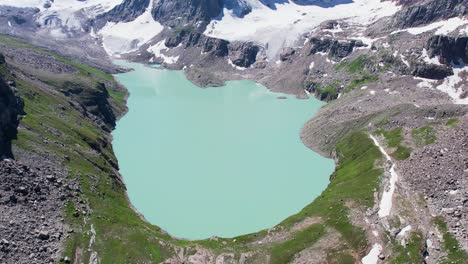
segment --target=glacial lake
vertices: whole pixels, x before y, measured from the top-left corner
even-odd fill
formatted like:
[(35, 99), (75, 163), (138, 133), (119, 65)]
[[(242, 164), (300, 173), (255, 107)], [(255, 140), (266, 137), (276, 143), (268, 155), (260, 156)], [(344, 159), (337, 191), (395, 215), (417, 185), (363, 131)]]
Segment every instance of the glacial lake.
[[(190, 239), (202, 239), (214, 236), (233, 237), (272, 227), (291, 215), (295, 214), (312, 201), (326, 188), (334, 168), (334, 161), (323, 157), (304, 146), (300, 139), (300, 131), (305, 122), (310, 119), (323, 104), (317, 99), (301, 100), (291, 96), (271, 92), (264, 87), (251, 81), (231, 81), (224, 87), (202, 89), (189, 82), (182, 72), (151, 68), (144, 65), (119, 61), (118, 64), (136, 69), (131, 72), (114, 75), (129, 91), (128, 112), (118, 123), (113, 135), (113, 145), (132, 205), (150, 222), (162, 228), (175, 237)], [(277, 99), (283, 95), (288, 99)]]

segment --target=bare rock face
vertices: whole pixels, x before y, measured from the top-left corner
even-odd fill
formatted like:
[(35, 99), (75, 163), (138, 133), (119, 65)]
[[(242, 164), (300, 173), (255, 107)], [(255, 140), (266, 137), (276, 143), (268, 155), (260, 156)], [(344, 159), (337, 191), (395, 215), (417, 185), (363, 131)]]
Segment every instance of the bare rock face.
[(98, 21), (98, 25), (104, 26), (107, 21), (116, 22), (127, 22), (132, 21), (145, 12), (150, 3), (150, 0), (124, 0), (121, 4), (116, 6), (111, 10), (103, 14), (99, 15), (96, 19)]
[(256, 57), (260, 50), (260, 47), (252, 42), (232, 42), (229, 46), (229, 57), (234, 65), (247, 68), (256, 62)]
[(445, 65), (427, 64), (417, 64), (413, 66), (412, 65), (411, 74), (412, 75), (418, 77), (437, 80), (441, 80), (449, 76), (454, 74), (453, 69), (450, 67)]
[[(11, 157), (11, 140), (16, 138), (17, 131), (17, 127), (19, 123), (18, 116), (22, 111), (22, 102), (20, 98), (16, 94), (14, 87), (14, 82), (5, 80), (3, 76), (0, 73), (0, 157)], [(5, 57), (0, 53), (0, 68), (4, 67), (5, 63)]]
[(101, 83), (97, 83), (94, 89), (90, 89), (83, 86), (77, 83), (69, 82), (65, 82), (62, 91), (65, 95), (72, 98), (78, 102), (84, 109), (84, 114), (90, 113), (101, 120), (104, 124), (103, 128), (106, 127), (110, 129), (115, 127), (116, 118), (111, 106), (108, 100), (110, 96), (105, 86), (105, 84)]
[(208, 53), (218, 57), (223, 57), (228, 55), (228, 46), (229, 42), (225, 40), (206, 36), (201, 33), (193, 31), (191, 28), (185, 28), (174, 33), (171, 37), (167, 38), (165, 42), (165, 46), (171, 48), (176, 47), (181, 44), (182, 44), (184, 48), (195, 47), (201, 48), (203, 53)]
[(408, 28), (423, 25), (440, 20), (468, 14), (468, 0), (434, 0), (422, 5), (416, 5), (403, 9), (395, 14), (392, 18), (389, 24), (389, 28)]
[(361, 47), (365, 45), (361, 41), (357, 40), (351, 40), (341, 41), (333, 39), (327, 38), (322, 38), (312, 37), (309, 41), (310, 45), (311, 43), (309, 54), (313, 54), (321, 52), (328, 53), (328, 57), (333, 60), (338, 61), (348, 56), (357, 47)]
[(280, 59), (281, 61), (285, 61), (289, 59), (295, 54), (295, 50), (293, 48), (287, 47), (288, 48), (284, 48), (280, 54)]
[(174, 27), (182, 26), (188, 24), (194, 24), (197, 22), (201, 22), (206, 24), (212, 19), (221, 14), (223, 7), (223, 0), (158, 0), (160, 1), (155, 1), (152, 13), (154, 19), (167, 26)]
[(457, 63), (461, 60), (465, 63), (468, 63), (468, 37), (453, 37), (442, 35), (435, 35), (430, 38), (426, 44), (426, 48), (428, 52), (429, 57), (439, 56), (439, 61), (444, 64)]

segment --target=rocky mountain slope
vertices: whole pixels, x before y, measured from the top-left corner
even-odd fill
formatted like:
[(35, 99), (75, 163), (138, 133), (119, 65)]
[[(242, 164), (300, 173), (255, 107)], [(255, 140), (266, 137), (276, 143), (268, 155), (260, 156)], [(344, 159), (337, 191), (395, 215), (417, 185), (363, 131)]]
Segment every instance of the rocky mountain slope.
[[(0, 0), (0, 32), (19, 37), (53, 52), (7, 37), (0, 38), (0, 64), (1, 154), (11, 159), (1, 161), (0, 207), (5, 214), (0, 217), (0, 262), (19, 263), (59, 261), (79, 263), (412, 263), (465, 263), (468, 247), (467, 175), (468, 91), (468, 0), (381, 1), (377, 0), (296, 1), (276, 0), (179, 0), (20, 1)], [(225, 80), (251, 79), (274, 91), (296, 94), (300, 98), (314, 96), (329, 103), (301, 131), (303, 143), (323, 155), (336, 158), (337, 166), (328, 188), (310, 205), (271, 229), (231, 239), (217, 238), (201, 241), (179, 241), (141, 219), (127, 201), (110, 142), (109, 133), (124, 110), (125, 92), (103, 70), (111, 73), (120, 70), (110, 64), (108, 55), (146, 63), (161, 63), (165, 68), (184, 70), (188, 78), (200, 86), (222, 86)], [(25, 116), (18, 125), (18, 140), (14, 140), (20, 114)], [(93, 65), (99, 70), (75, 61)]]

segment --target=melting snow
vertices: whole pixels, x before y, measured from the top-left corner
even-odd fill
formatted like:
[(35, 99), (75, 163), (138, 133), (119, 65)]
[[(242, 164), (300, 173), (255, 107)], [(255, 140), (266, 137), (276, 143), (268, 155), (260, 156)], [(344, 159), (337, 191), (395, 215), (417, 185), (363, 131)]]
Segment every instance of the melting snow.
[(436, 87), (439, 90), (443, 92), (448, 94), (452, 99), (455, 104), (468, 104), (468, 98), (459, 98), (463, 92), (462, 87), (462, 83), (467, 81), (466, 77), (464, 78), (459, 75), (463, 75), (468, 76), (468, 65), (462, 65), (460, 66), (453, 65), (454, 75), (449, 76), (445, 78), (442, 84)]
[(377, 244), (374, 244), (371, 250), (362, 260), (362, 264), (376, 264), (378, 261), (378, 257), (382, 250), (382, 246), (381, 245), (376, 243)]
[(404, 235), (412, 229), (411, 225), (409, 225), (405, 227), (396, 235), (400, 237), (406, 236)]
[(403, 63), (408, 67), (410, 67), (410, 63), (407, 61), (405, 56), (401, 54), (400, 53), (400, 57)]
[(165, 40), (161, 40), (161, 41), (154, 45), (148, 48), (147, 51), (155, 55), (156, 57), (161, 58), (163, 59), (165, 63), (172, 64), (177, 62), (179, 58), (179, 56), (174, 56), (176, 57), (164, 55), (162, 52), (161, 54), (161, 52), (168, 49), (165, 45)]
[(141, 15), (133, 21), (124, 23), (109, 22), (98, 32), (103, 38), (103, 45), (106, 51), (110, 55), (115, 55), (113, 54), (128, 52), (137, 48), (150, 40), (163, 30), (163, 26), (154, 20), (151, 14), (152, 7), (152, 3), (142, 15)]
[(431, 58), (430, 58), (428, 54), (426, 49), (424, 48), (422, 52), (422, 54), (420, 58), (425, 62), (431, 64), (441, 65), (441, 62), (440, 64), (438, 56)]
[(381, 218), (385, 217), (389, 215), (392, 207), (392, 202), (393, 194), (395, 190), (395, 186), (398, 179), (398, 176), (395, 170), (395, 164), (393, 163), (391, 158), (381, 145), (380, 145), (378, 141), (373, 135), (369, 135), (372, 140), (373, 140), (375, 145), (378, 147), (381, 152), (386, 158), (386, 159), (392, 163), (390, 170), (391, 177), (389, 182), (390, 184), (389, 188), (384, 190), (380, 203), (378, 214), (380, 218)]
[(275, 5), (276, 9), (274, 10), (267, 7), (258, 0), (249, 0), (253, 10), (242, 18), (236, 17), (234, 13), (228, 9), (224, 9), (224, 14), (221, 20), (213, 20), (206, 29), (205, 34), (214, 37), (223, 38), (231, 41), (236, 40), (253, 40), (263, 45), (268, 44), (267, 55), (271, 58), (276, 56), (281, 48), (285, 46), (291, 46), (303, 33), (311, 31), (325, 21), (332, 19), (346, 19), (351, 23), (355, 24), (366, 25), (371, 23), (382, 17), (392, 15), (401, 8), (390, 1), (370, 0), (355, 0), (351, 3), (347, 4), (342, 4), (327, 8), (314, 5), (298, 5), (288, 1), (285, 3)]
[(235, 68), (239, 70), (245, 70), (246, 68), (238, 66), (233, 63), (231, 59), (228, 59), (228, 64)]
[(314, 61), (312, 61), (309, 66), (309, 69), (313, 69), (314, 65)]
[(459, 27), (468, 24), (468, 20), (457, 17), (451, 19), (435, 22), (425, 26), (410, 28), (405, 29), (392, 32), (391, 34), (395, 34), (397, 33), (406, 31), (407, 32), (414, 35), (418, 35), (429, 31), (437, 29), (438, 30), (434, 33), (437, 35), (444, 35), (454, 31), (455, 30)]

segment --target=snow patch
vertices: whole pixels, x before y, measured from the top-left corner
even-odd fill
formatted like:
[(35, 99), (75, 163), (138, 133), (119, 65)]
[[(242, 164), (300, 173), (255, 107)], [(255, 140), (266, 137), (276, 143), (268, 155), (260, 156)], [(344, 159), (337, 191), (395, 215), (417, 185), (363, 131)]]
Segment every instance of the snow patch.
[(435, 22), (425, 26), (409, 28), (392, 32), (391, 34), (395, 34), (401, 32), (405, 32), (405, 31), (413, 35), (417, 35), (430, 31), (437, 29), (437, 30), (434, 35), (445, 35), (456, 30), (459, 27), (468, 24), (468, 20), (457, 17), (453, 18), (449, 18), (451, 19)]
[(375, 145), (378, 147), (381, 152), (386, 158), (386, 159), (392, 163), (392, 165), (390, 169), (390, 175), (391, 175), (389, 183), (390, 185), (388, 189), (386, 187), (382, 195), (381, 200), (380, 202), (378, 214), (380, 218), (381, 218), (385, 217), (389, 215), (392, 207), (392, 202), (393, 194), (395, 190), (395, 186), (398, 179), (398, 176), (395, 170), (395, 165), (392, 161), (391, 157), (390, 156), (379, 143), (377, 139), (372, 135), (369, 135), (372, 140), (373, 140)]
[(396, 235), (399, 237), (401, 237), (406, 236), (404, 235), (412, 229), (411, 225), (409, 225), (405, 227)]
[(165, 39), (158, 42), (158, 43), (148, 48), (147, 51), (155, 55), (155, 57), (162, 58), (164, 62), (169, 64), (173, 64), (177, 62), (179, 58), (179, 56), (168, 56), (162, 53), (162, 51), (164, 51), (168, 49), (165, 45)]
[(462, 64), (458, 66), (456, 65), (452, 65), (454, 74), (444, 79), (443, 83), (437, 86), (436, 88), (441, 91), (448, 94), (452, 99), (455, 104), (468, 104), (468, 98), (460, 98), (463, 92), (462, 88), (463, 86), (462, 84), (467, 81), (466, 77), (461, 77), (461, 75), (468, 76), (468, 65)]
[(438, 55), (432, 58), (430, 58), (428, 54), (426, 49), (424, 48), (422, 52), (422, 54), (420, 58), (425, 62), (431, 64), (442, 65), (439, 61)]
[(231, 59), (228, 59), (228, 64), (232, 66), (232, 67), (237, 69), (238, 70), (243, 70), (247, 69), (245, 67), (241, 67), (234, 64)]
[(90, 228), (91, 237), (89, 242), (88, 249), (91, 249), (95, 241), (96, 233), (95, 229), (93, 224), (91, 224), (91, 230)]
[(379, 244), (377, 243), (373, 245), (373, 246), (369, 253), (361, 260), (362, 264), (375, 264), (377, 263), (379, 258), (378, 257), (382, 250), (382, 246)]
[(309, 65), (309, 70), (313, 69), (314, 68), (314, 64), (315, 64), (313, 60)]
[(410, 63), (407, 61), (405, 56), (401, 54), (400, 53), (400, 57), (403, 63), (408, 67), (410, 67)]

